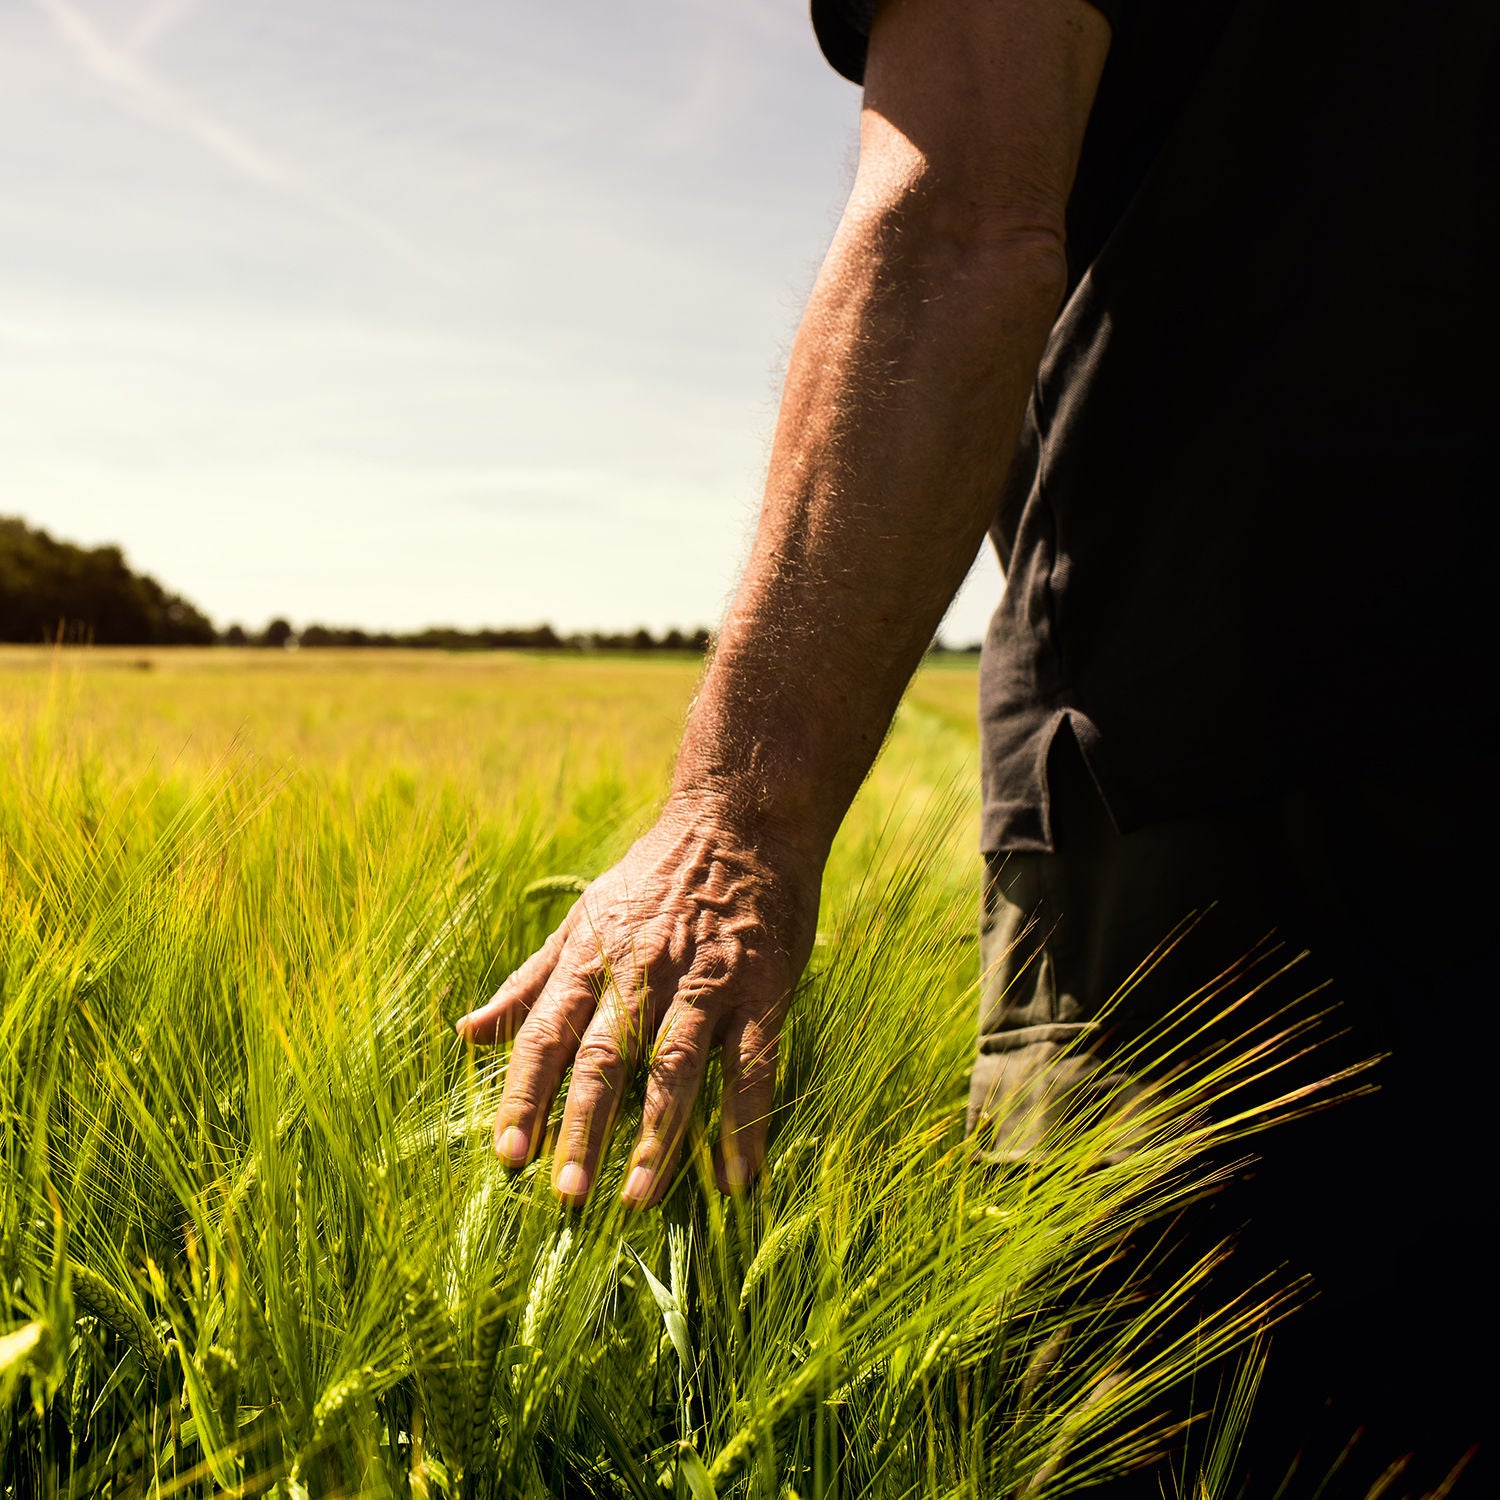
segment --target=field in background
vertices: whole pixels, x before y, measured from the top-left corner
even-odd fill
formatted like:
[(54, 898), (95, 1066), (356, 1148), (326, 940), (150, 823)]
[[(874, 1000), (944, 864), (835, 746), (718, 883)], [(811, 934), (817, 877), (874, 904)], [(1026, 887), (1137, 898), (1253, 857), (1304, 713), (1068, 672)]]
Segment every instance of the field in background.
[[(547, 655), (317, 650), (294, 652), (213, 648), (51, 650), (0, 646), (0, 731), (43, 735), (90, 759), (109, 778), (190, 779), (233, 768), (263, 777), (312, 778), (335, 796), (394, 789), (418, 804), (445, 792), (486, 818), (543, 799), (555, 820), (590, 820), (624, 837), (641, 826), (668, 785), (675, 747), (702, 666), (698, 657), (588, 658)], [(954, 806), (946, 843), (955, 890), (978, 892), (976, 657), (944, 657), (919, 673), (902, 707), (890, 741), (845, 827), (829, 876), (834, 884), (853, 879), (883, 829), (921, 814), (938, 797)]]

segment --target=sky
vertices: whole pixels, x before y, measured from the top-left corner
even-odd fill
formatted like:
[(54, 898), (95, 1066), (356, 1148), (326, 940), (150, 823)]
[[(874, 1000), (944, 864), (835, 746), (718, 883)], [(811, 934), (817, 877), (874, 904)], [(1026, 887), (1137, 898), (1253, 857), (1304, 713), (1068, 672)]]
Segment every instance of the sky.
[[(550, 622), (566, 630), (690, 627), (717, 622), (749, 548), (787, 347), (853, 175), (859, 95), (819, 57), (803, 0), (568, 0), (0, 0), (0, 509), (73, 542), (122, 544), (130, 561), (226, 624), (274, 617), (381, 628)], [(943, 628), (954, 644), (978, 639), (1001, 586), (986, 550)]]

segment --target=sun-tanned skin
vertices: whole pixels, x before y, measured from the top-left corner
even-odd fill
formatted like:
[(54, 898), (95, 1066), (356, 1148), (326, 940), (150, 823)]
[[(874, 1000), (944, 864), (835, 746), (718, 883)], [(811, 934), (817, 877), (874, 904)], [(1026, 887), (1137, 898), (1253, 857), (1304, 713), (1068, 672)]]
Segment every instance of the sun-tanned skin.
[(723, 1115), (714, 1168), (723, 1191), (742, 1187), (763, 1163), (778, 1030), (813, 943), (822, 868), (837, 828), (876, 755), (907, 683), (981, 543), (1014, 448), (1036, 366), (1065, 289), (1064, 211), (1109, 36), (1108, 24), (1083, 0), (889, 0), (879, 11), (869, 45), (857, 180), (793, 345), (756, 542), (685, 731), (670, 797), (657, 823), (584, 893), (557, 932), (458, 1028), (476, 1043), (515, 1038), (494, 1133), (500, 1159), (519, 1168), (538, 1150), (551, 1103), (570, 1062), (574, 1066), (552, 1170), (554, 1190), (571, 1205), (586, 1199), (630, 1071), (648, 1059), (647, 1097), (622, 1196), (634, 1208), (651, 1206), (668, 1184), (712, 1047), (721, 1047)]

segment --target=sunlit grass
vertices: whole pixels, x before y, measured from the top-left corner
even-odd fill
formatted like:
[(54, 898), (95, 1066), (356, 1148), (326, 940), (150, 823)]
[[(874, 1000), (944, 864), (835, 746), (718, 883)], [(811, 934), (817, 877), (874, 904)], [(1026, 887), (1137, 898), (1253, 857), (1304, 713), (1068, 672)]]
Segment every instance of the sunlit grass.
[[(744, 1200), (725, 1202), (711, 1187), (712, 1080), (679, 1178), (660, 1213), (629, 1215), (618, 1205), (619, 1151), (585, 1212), (559, 1209), (540, 1163), (512, 1178), (487, 1149), (504, 1058), (463, 1047), (450, 1026), (540, 941), (568, 898), (538, 881), (601, 870), (649, 811), (694, 682), (693, 664), (460, 658), (414, 661), (190, 653), (62, 666), (15, 656), (0, 749), (10, 770), (0, 800), (0, 1265), (10, 1297), (0, 1337), (0, 1445), (8, 1494), (232, 1493), (511, 1496), (1062, 1495), (1160, 1447), (1165, 1393), (1222, 1350), (1246, 1343), (1286, 1302), (1276, 1288), (1190, 1312), (1209, 1260), (1153, 1282), (1111, 1266), (1121, 1239), (1186, 1203), (1213, 1176), (1209, 1153), (1260, 1119), (1211, 1125), (1204, 1108), (1236, 1077), (1274, 1061), (1285, 1038), (1203, 1062), (1118, 1112), (1081, 1114), (1028, 1169), (988, 1165), (961, 1129), (975, 1018), (972, 674), (951, 670), (921, 679), (831, 867), (819, 947), (789, 1024), (767, 1173)], [(1217, 1487), (1228, 1468), (1217, 1448), (1204, 1472)]]

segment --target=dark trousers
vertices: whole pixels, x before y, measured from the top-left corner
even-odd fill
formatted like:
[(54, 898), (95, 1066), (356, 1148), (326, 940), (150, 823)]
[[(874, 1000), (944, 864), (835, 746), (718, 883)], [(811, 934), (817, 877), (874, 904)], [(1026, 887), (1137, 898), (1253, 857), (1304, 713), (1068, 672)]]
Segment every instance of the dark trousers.
[[(1259, 972), (1307, 950), (1255, 1003), (1271, 1008), (1328, 981), (1317, 1002), (1338, 1005), (1324, 1032), (1344, 1031), (1302, 1066), (1321, 1073), (1382, 1054), (1368, 1077), (1379, 1089), (1259, 1136), (1255, 1166), (1188, 1215), (1200, 1244), (1239, 1235), (1231, 1266), (1238, 1286), (1266, 1273), (1310, 1275), (1317, 1295), (1276, 1330), (1243, 1457), (1248, 1495), (1272, 1497), (1295, 1462), (1285, 1496), (1312, 1495), (1337, 1462), (1323, 1497), (1365, 1496), (1393, 1463), (1406, 1462), (1383, 1496), (1424, 1495), (1489, 1434), (1494, 1343), (1493, 1058), (1487, 1035), (1496, 997), (1495, 945), (1487, 890), (1465, 870), (1463, 828), (1444, 812), (1459, 790), (1427, 784), (1422, 802), (1375, 777), (1273, 795), (1204, 815), (1117, 834), (1071, 738), (1062, 738), (1050, 763), (1056, 852), (990, 856), (981, 917), (985, 983), (969, 1125), (1002, 1158), (1033, 1151), (1045, 1114), (1034, 1107), (1038, 1091), (1110, 1076), (1112, 1058), (1169, 1008), (1266, 940), (1280, 945)], [(1195, 912), (1200, 919), (1096, 1029), (1101, 1008), (1175, 926)], [(1494, 1471), (1484, 1453), (1471, 1457), (1453, 1494), (1481, 1496)]]

